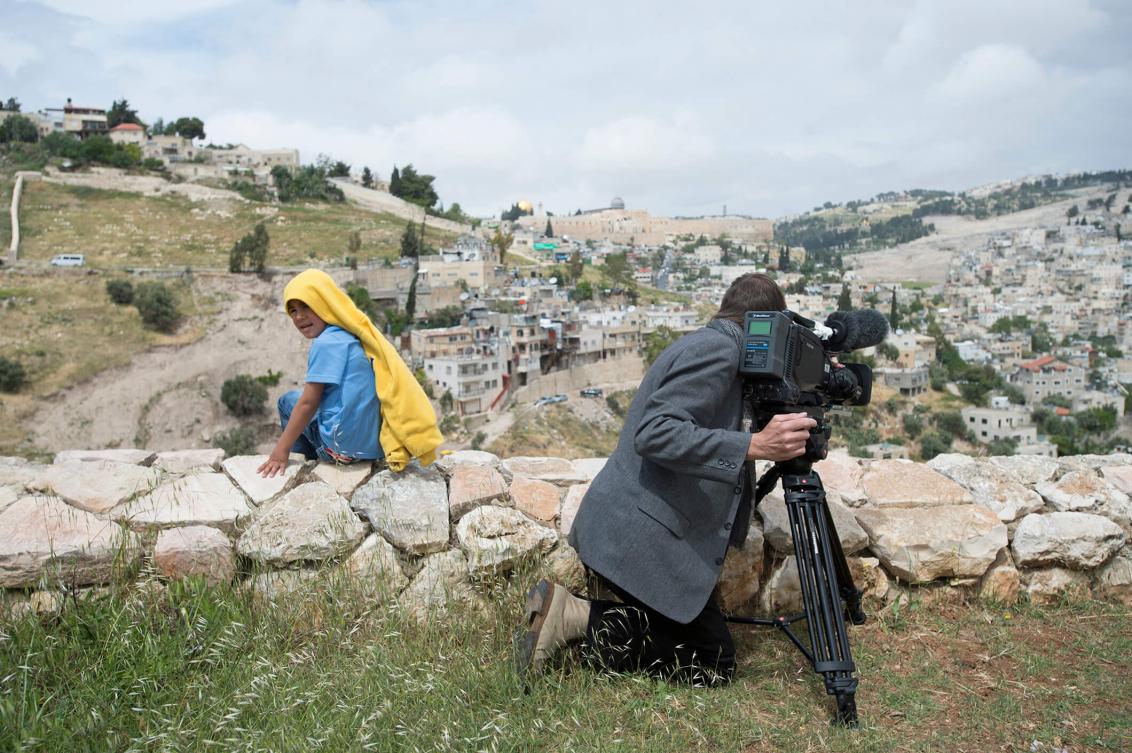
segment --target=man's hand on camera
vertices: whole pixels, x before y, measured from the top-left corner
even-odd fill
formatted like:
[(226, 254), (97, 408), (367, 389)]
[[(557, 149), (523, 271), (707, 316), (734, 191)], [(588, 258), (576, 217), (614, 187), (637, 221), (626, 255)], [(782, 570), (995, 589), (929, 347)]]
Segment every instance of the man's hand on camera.
[(776, 414), (760, 432), (752, 435), (746, 456), (747, 460), (757, 460), (784, 461), (800, 456), (804, 452), (810, 429), (816, 427), (816, 421), (806, 413)]

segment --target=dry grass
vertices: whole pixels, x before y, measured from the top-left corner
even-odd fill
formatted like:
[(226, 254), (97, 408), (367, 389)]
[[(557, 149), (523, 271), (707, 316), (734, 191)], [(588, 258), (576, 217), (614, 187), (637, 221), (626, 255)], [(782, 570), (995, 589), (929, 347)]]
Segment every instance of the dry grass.
[[(346, 255), (349, 233), (359, 231), (362, 242), (359, 261), (396, 257), (405, 221), (391, 215), (368, 212), (349, 204), (311, 203), (277, 205), (231, 200), (196, 202), (177, 196), (145, 196), (129, 193), (34, 182), (27, 184), (21, 206), (21, 259), (44, 261), (59, 253), (85, 253), (88, 265), (98, 267), (187, 267), (227, 268), (229, 251), (235, 240), (252, 231), (256, 223), (264, 222), (272, 242), (268, 262), (272, 266), (293, 266), (311, 263), (341, 263)], [(427, 242), (437, 245), (451, 239), (453, 235), (429, 228)]]

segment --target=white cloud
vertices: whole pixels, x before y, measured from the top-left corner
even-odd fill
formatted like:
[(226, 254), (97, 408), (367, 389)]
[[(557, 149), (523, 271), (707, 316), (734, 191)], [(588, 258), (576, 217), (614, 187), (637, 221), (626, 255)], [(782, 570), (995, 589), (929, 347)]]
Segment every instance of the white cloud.
[(30, 63), (34, 62), (42, 57), (38, 48), (33, 44), (6, 32), (0, 32), (0, 66), (11, 76), (15, 76), (19, 70)]
[(616, 194), (633, 206), (674, 214), (728, 209), (770, 216), (905, 186), (960, 188), (1062, 165), (1096, 168), (1132, 166), (1132, 152), (1124, 135), (1132, 108), (1126, 93), (1132, 86), (1132, 6), (1112, 0), (883, 0), (847, 5), (803, 1), (789, 4), (723, 0), (710, 10), (672, 0), (484, 5), (443, 0), (379, 3), (356, 0), (222, 0), (134, 5), (97, 0), (0, 3), (0, 94), (17, 97), (30, 108), (57, 106), (67, 96), (95, 105), (126, 96), (145, 118), (199, 115), (213, 139), (266, 147), (295, 146), (308, 161), (320, 151), (386, 176), (392, 165), (408, 163), (436, 176), (442, 200), (491, 213), (525, 196), (558, 212), (603, 205)]

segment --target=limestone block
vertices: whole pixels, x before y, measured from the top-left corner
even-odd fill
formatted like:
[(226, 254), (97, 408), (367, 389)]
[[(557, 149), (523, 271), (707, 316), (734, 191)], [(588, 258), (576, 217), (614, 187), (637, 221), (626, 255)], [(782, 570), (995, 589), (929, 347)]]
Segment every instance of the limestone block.
[(609, 458), (590, 458), (578, 459), (571, 461), (575, 470), (588, 481), (592, 481), (605, 466)]
[(235, 574), (235, 560), (232, 543), (226, 535), (216, 528), (202, 525), (194, 525), (164, 530), (158, 536), (153, 554), (154, 564), (159, 573), (170, 579), (180, 579), (188, 577), (200, 577), (210, 585), (231, 582)]
[(104, 449), (100, 450), (67, 450), (59, 452), (55, 455), (54, 464), (61, 464), (73, 462), (92, 462), (103, 461), (139, 465), (150, 465), (156, 455), (153, 451), (141, 449)]
[(320, 461), (315, 466), (312, 472), (314, 477), (325, 482), (340, 495), (348, 499), (356, 489), (360, 485), (368, 478), (373, 469), (373, 463), (369, 461), (357, 461), (353, 463), (345, 464)]
[(45, 469), (44, 465), (32, 463), (23, 458), (15, 457), (0, 456), (0, 485), (9, 485), (23, 487), (42, 475)]
[(501, 462), (501, 470), (505, 478), (509, 480), (516, 476), (521, 476), (544, 481), (558, 485), (568, 485), (586, 482), (590, 480), (586, 475), (576, 469), (571, 461), (562, 458), (552, 457), (530, 457), (520, 456), (506, 459)]
[(1104, 480), (1111, 486), (1128, 495), (1132, 495), (1132, 466), (1128, 465), (1121, 466), (1107, 466), (1100, 469)]
[(876, 599), (883, 602), (887, 600), (890, 592), (890, 581), (879, 560), (874, 557), (848, 557), (847, 562), (856, 587), (863, 592), (863, 597)]
[(834, 451), (829, 453), (827, 458), (814, 464), (813, 468), (821, 478), (828, 495), (831, 490), (837, 492), (842, 502), (849, 507), (857, 507), (866, 503), (867, 497), (862, 481), (864, 476), (864, 468), (859, 459), (849, 456), (847, 452)]
[(538, 524), (514, 509), (495, 506), (483, 506), (471, 511), (462, 518), (456, 528), (457, 539), (461, 549), (467, 558), (468, 572), (508, 572), (520, 561), (549, 551), (558, 540), (557, 534), (551, 529)]
[(721, 607), (727, 612), (738, 612), (758, 596), (764, 565), (764, 535), (756, 521), (753, 521), (742, 548), (729, 547), (717, 587)]
[(924, 465), (901, 459), (874, 461), (864, 473), (862, 484), (871, 506), (883, 508), (905, 508), (951, 506), (972, 503), (972, 497), (966, 489), (950, 479)]
[(479, 600), (468, 581), (468, 562), (460, 549), (451, 549), (425, 558), (421, 569), (400, 596), (400, 601), (408, 613), (421, 623), (429, 623), (447, 618), (451, 609), (459, 605), (475, 605)]
[(11, 503), (16, 501), (19, 497), (24, 496), (24, 492), (21, 486), (11, 485), (0, 486), (0, 512), (7, 508)]
[(1132, 454), (1124, 453), (1115, 453), (1108, 455), (1085, 454), (1061, 457), (1057, 460), (1063, 473), (1074, 471), (1097, 471), (1106, 466), (1127, 466), (1132, 465)]
[(507, 485), (502, 476), (494, 466), (483, 464), (462, 463), (455, 466), (450, 473), (448, 497), (449, 505), (449, 514), (452, 521), (456, 521), (469, 511), (482, 505), (507, 500)]
[(447, 477), (451, 475), (456, 467), (463, 465), (473, 465), (493, 467), (499, 467), (500, 460), (498, 456), (490, 452), (474, 450), (460, 450), (442, 456), (436, 460), (433, 466)]
[(353, 512), (346, 501), (324, 482), (316, 481), (300, 485), (260, 511), (237, 542), (237, 553), (254, 561), (279, 565), (307, 561), (320, 561), (335, 558), (353, 550), (362, 540), (366, 532), (366, 527)]
[(1127, 535), (1117, 524), (1099, 515), (1077, 512), (1055, 512), (1046, 514), (1032, 514), (1025, 517), (1016, 529), (1012, 545), (1012, 554), (1017, 565), (1024, 568), (1056, 564), (1079, 570), (1095, 568), (1109, 559), (1127, 540)]
[(552, 523), (558, 513), (561, 499), (559, 488), (547, 482), (520, 476), (514, 476), (509, 487), (510, 496), (515, 509), (541, 522)]
[(586, 575), (584, 566), (574, 549), (564, 540), (560, 539), (557, 545), (544, 558), (544, 564), (547, 569), (551, 580), (564, 586), (574, 594), (584, 594), (586, 589)]
[(1008, 472), (989, 462), (954, 454), (945, 454), (932, 459), (927, 466), (958, 483), (970, 492), (975, 503), (991, 510), (1006, 524), (1044, 508), (1045, 502), (1041, 495), (1019, 482)]
[(343, 563), (343, 570), (362, 590), (365, 596), (375, 604), (381, 604), (386, 600), (397, 596), (408, 585), (408, 580), (403, 571), (393, 546), (380, 535), (375, 533), (366, 538), (362, 545)]
[(563, 537), (568, 536), (583, 499), (590, 487), (589, 483), (570, 486), (567, 490), (562, 501), (559, 514), (559, 531)]
[(422, 468), (414, 463), (398, 474), (388, 470), (378, 473), (356, 490), (351, 500), (351, 508), (365, 516), (374, 529), (400, 550), (414, 554), (425, 554), (445, 550), (449, 541), (449, 504), (445, 480), (439, 471), (432, 467)]
[(1132, 607), (1132, 550), (1126, 547), (1119, 552), (1103, 567), (1097, 571), (1094, 586), (1095, 593), (1103, 598), (1121, 602), (1127, 606)]
[(218, 471), (225, 455), (224, 450), (219, 448), (211, 448), (207, 449), (184, 450), (161, 452), (157, 453), (151, 466), (170, 474), (179, 475), (192, 471), (207, 470)]
[(80, 461), (72, 460), (44, 467), (43, 474), (27, 486), (37, 491), (51, 491), (78, 508), (94, 513), (105, 513), (130, 497), (153, 490), (161, 480), (161, 472), (152, 468), (103, 460)]
[(1024, 571), (1022, 575), (1022, 584), (1031, 601), (1037, 604), (1045, 604), (1057, 602), (1066, 597), (1075, 598), (1083, 598), (1089, 596), (1090, 592), (1088, 576), (1080, 572), (1057, 567), (1038, 570)]
[(70, 586), (105, 583), (110, 581), (115, 574), (133, 568), (141, 557), (141, 549), (137, 537), (117, 524), (71, 506), (56, 497), (40, 496), (24, 496), (9, 505), (0, 515), (0, 588), (31, 588), (41, 580)]
[(1016, 455), (1014, 456), (997, 456), (988, 458), (988, 462), (1005, 471), (1018, 482), (1031, 487), (1039, 483), (1051, 480), (1060, 472), (1060, 467), (1056, 460), (1037, 455)]
[(975, 577), (983, 575), (994, 561), (999, 550), (1007, 545), (1007, 529), (995, 514), (983, 507), (974, 505), (950, 505), (940, 507), (907, 509), (895, 508), (880, 509), (862, 508), (855, 511), (858, 521), (870, 537), (870, 549), (893, 574), (908, 582), (925, 582), (944, 577)]
[(980, 580), (978, 586), (978, 595), (982, 598), (1005, 604), (1011, 604), (1017, 601), (1021, 586), (1019, 572), (1015, 566), (1008, 548), (1003, 548), (998, 554), (994, 562)]
[(1111, 485), (1091, 470), (1067, 472), (1055, 482), (1046, 482), (1036, 485), (1035, 489), (1055, 511), (1093, 512), (1106, 517), (1127, 528), (1132, 527), (1132, 503), (1128, 495)]
[(283, 473), (270, 478), (264, 478), (257, 473), (257, 469), (268, 460), (268, 455), (244, 456), (236, 456), (225, 459), (221, 464), (223, 469), (255, 504), (259, 505), (271, 499), (292, 486), (305, 460), (302, 455), (292, 453), (287, 466)]
[(115, 508), (110, 514), (113, 519), (127, 523), (134, 530), (140, 531), (190, 525), (214, 526), (231, 533), (252, 511), (244, 494), (223, 474), (205, 471), (173, 479), (162, 484), (151, 492)]
[(297, 570), (275, 570), (260, 573), (248, 579), (247, 586), (257, 599), (268, 602), (289, 601), (295, 596), (301, 596), (312, 592), (318, 587), (317, 583), (322, 575), (319, 570), (307, 569)]
[[(792, 554), (794, 550), (787, 507), (781, 490), (776, 490), (765, 497), (757, 508), (762, 520), (764, 533), (767, 543), (781, 556)], [(852, 511), (841, 503), (827, 498), (827, 503), (843, 550), (846, 555), (854, 553), (868, 546), (869, 540), (868, 536), (858, 523)]]
[(801, 611), (803, 606), (799, 576), (795, 556), (789, 556), (775, 565), (767, 578), (760, 597), (760, 613), (766, 615), (783, 615)]

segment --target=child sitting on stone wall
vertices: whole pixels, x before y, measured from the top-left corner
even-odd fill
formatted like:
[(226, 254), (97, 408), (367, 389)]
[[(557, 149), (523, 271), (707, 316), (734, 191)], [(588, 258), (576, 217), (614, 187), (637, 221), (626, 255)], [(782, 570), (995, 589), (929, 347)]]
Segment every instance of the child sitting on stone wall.
[(285, 470), (290, 452), (300, 452), (307, 458), (342, 463), (383, 458), (391, 470), (400, 471), (415, 457), (425, 466), (435, 460), (437, 447), (443, 442), (430, 401), (394, 347), (381, 335), (370, 320), (324, 271), (310, 269), (299, 274), (286, 285), (283, 297), (285, 310), (295, 326), (311, 342), (304, 389), (286, 392), (277, 402), (283, 433), (266, 461), (257, 469), (261, 476), (272, 477)]

